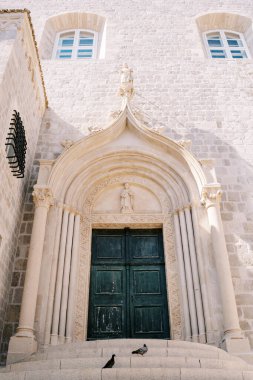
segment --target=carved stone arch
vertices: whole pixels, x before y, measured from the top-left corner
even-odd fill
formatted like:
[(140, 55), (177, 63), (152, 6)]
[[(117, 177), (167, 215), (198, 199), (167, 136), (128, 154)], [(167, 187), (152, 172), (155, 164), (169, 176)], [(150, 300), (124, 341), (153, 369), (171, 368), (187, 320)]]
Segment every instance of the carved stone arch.
[[(190, 196), (187, 187), (182, 179), (166, 165), (158, 166), (157, 162), (149, 160), (148, 164), (143, 164), (142, 152), (140, 152), (138, 156), (135, 156), (135, 167), (131, 169), (131, 162), (128, 162), (128, 156), (115, 151), (115, 157), (110, 159), (108, 163), (106, 156), (102, 162), (89, 162), (89, 170), (81, 172), (80, 176), (76, 177), (68, 187), (64, 201), (66, 203), (71, 203), (82, 212), (87, 212), (87, 207), (92, 204), (92, 200), (88, 198), (86, 200), (85, 195), (91, 187), (95, 186), (98, 193), (103, 185), (119, 181), (118, 178), (125, 174), (129, 176), (129, 180), (131, 183), (131, 176), (137, 178), (140, 185), (145, 184), (148, 180), (153, 182), (157, 195), (159, 194), (161, 201), (162, 201), (160, 193), (164, 192), (163, 199), (165, 196), (170, 198), (170, 211), (174, 209), (182, 206), (190, 202)], [(122, 162), (119, 167), (114, 167), (114, 162), (120, 157)], [(85, 199), (86, 204), (82, 204), (81, 199)], [(97, 195), (92, 193), (89, 197)], [(108, 171), (113, 174), (108, 175)], [(95, 184), (99, 182), (97, 186)]]
[[(171, 210), (177, 208), (181, 207), (199, 197), (198, 190), (193, 185), (189, 186), (190, 180), (188, 173), (184, 178), (178, 174), (174, 165), (154, 156), (148, 152), (142, 149), (138, 151), (121, 149), (117, 150), (116, 149), (109, 151), (100, 151), (97, 156), (91, 156), (87, 161), (79, 162), (79, 167), (78, 171), (74, 172), (72, 167), (61, 186), (57, 186), (58, 197), (63, 203), (71, 204), (82, 212), (84, 206), (81, 202), (89, 187), (93, 186), (93, 183), (99, 180), (103, 177), (109, 181), (109, 178), (120, 176), (123, 173), (134, 174), (138, 174), (140, 178), (152, 178), (155, 183), (159, 184), (163, 191), (168, 193), (171, 200)], [(112, 176), (108, 176), (109, 171)], [(188, 182), (186, 185), (187, 176)]]
[(224, 29), (233, 30), (241, 33), (245, 33), (249, 29), (252, 24), (252, 19), (245, 15), (242, 15), (238, 13), (227, 12), (221, 11), (213, 11), (198, 16), (196, 19), (197, 24), (201, 32), (204, 32), (213, 29)]
[[(106, 128), (82, 139), (71, 146), (54, 162), (41, 162), (41, 167), (36, 188), (51, 191), (55, 199), (54, 207), (50, 211), (47, 220), (47, 205), (42, 204), (36, 208), (35, 217), (36, 223), (32, 233), (32, 241), (36, 242), (39, 235), (38, 250), (36, 244), (31, 244), (29, 256), (36, 257), (38, 251), (44, 254), (44, 262), (36, 265), (37, 281), (41, 280), (40, 291), (33, 294), (34, 307), (33, 312), (35, 316), (36, 297), (41, 306), (38, 312), (40, 344), (47, 345), (86, 339), (87, 335), (89, 284), (91, 261), (91, 235), (93, 227), (114, 228), (130, 227), (134, 228), (159, 227), (163, 228), (168, 300), (170, 306), (171, 338), (218, 345), (222, 337), (226, 349), (235, 349), (238, 339), (243, 340), (239, 324), (219, 205), (221, 190), (214, 173), (204, 162), (201, 163), (181, 144), (154, 131), (149, 130), (136, 119), (130, 107), (129, 100), (125, 99), (117, 119)], [(121, 213), (119, 207), (111, 212), (102, 212), (94, 207), (102, 194), (110, 194), (110, 187), (123, 185), (128, 182), (135, 189), (149, 191), (159, 202), (156, 210), (134, 210), (130, 213)], [(25, 313), (33, 283), (30, 276), (26, 282), (21, 311), (22, 316), (17, 335), (12, 343), (23, 337), (34, 340), (33, 330), (34, 318)], [(44, 286), (47, 278), (49, 286)], [(49, 242), (44, 243), (48, 236)], [(41, 214), (43, 217), (39, 224)]]
[[(90, 268), (91, 256), (91, 240), (92, 228), (163, 228), (166, 268), (167, 290), (171, 324), (171, 338), (176, 339), (192, 339), (196, 341), (205, 341), (205, 333), (204, 328), (200, 331), (186, 333), (186, 321), (188, 317), (183, 309), (184, 302), (182, 294), (183, 286), (180, 265), (178, 257), (174, 213), (181, 209), (184, 214), (183, 218), (187, 217), (188, 229), (192, 223), (189, 218), (189, 204), (200, 204), (200, 194), (206, 178), (200, 164), (191, 153), (181, 145), (163, 136), (148, 130), (135, 119), (128, 104), (126, 108), (119, 114), (118, 119), (105, 129), (89, 136), (74, 144), (57, 159), (50, 173), (47, 174), (47, 183), (51, 187), (58, 202), (69, 205), (81, 214), (79, 257), (76, 297), (72, 339), (77, 340), (86, 339), (88, 308)], [(124, 184), (128, 182), (141, 201), (140, 192), (145, 192), (157, 200), (157, 209), (137, 208), (130, 214), (121, 214), (119, 205), (120, 191)], [(118, 198), (118, 206), (112, 210), (95, 207), (97, 203), (103, 196), (107, 197), (114, 190)], [(181, 234), (187, 235), (186, 227), (180, 227), (185, 229), (178, 233), (177, 238), (182, 245)], [(194, 238), (193, 233), (185, 239)], [(189, 263), (187, 271), (192, 271)]]

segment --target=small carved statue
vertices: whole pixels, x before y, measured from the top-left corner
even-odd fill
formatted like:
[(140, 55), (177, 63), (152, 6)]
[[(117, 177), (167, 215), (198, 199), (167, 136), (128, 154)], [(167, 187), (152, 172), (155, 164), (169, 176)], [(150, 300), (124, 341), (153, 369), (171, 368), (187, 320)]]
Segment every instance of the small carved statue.
[(121, 71), (121, 83), (119, 93), (120, 96), (125, 96), (130, 97), (132, 96), (134, 92), (133, 85), (133, 74), (132, 76), (133, 70), (129, 68), (127, 64), (125, 63), (122, 68)]
[(132, 213), (134, 210), (134, 193), (130, 188), (129, 184), (127, 183), (124, 184), (124, 188), (122, 191), (120, 196), (121, 200), (121, 213)]

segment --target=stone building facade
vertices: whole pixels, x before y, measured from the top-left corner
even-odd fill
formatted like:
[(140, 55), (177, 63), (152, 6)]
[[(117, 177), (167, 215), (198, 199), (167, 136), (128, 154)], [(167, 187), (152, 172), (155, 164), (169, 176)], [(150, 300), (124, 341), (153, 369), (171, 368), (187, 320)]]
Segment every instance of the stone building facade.
[[(79, 259), (83, 257), (83, 274), (77, 275), (80, 290), (73, 295), (80, 308), (76, 311), (71, 340), (86, 339), (89, 291), (81, 296), (82, 289), (89, 289), (89, 263), (91, 228), (151, 228), (163, 226), (165, 253), (168, 261), (167, 284), (170, 305), (171, 335), (172, 339), (193, 340), (221, 347), (226, 327), (242, 331), (243, 341), (253, 346), (253, 254), (252, 131), (253, 113), (252, 109), (253, 81), (252, 72), (253, 36), (252, 32), (253, 6), (250, 0), (221, 0), (214, 5), (212, 1), (135, 1), (65, 1), (57, 2), (26, 0), (1, 1), (0, 5), (2, 9), (29, 9), (32, 13), (20, 12), (0, 13), (1, 135), (1, 196), (0, 203), (1, 305), (2, 351), (6, 354), (10, 337), (15, 334), (19, 321), (25, 274), (34, 217), (33, 187), (37, 182), (44, 189), (50, 185), (55, 204), (48, 203), (49, 212), (42, 244), (42, 262), (36, 297), (35, 331), (39, 345), (49, 344), (52, 325), (47, 324), (49, 306), (58, 296), (49, 289), (57, 282), (57, 269), (52, 269), (56, 250), (54, 237), (60, 239), (64, 213), (73, 214), (72, 226), (81, 222)], [(56, 59), (52, 56), (57, 32), (86, 29), (96, 31), (99, 51), (97, 59)], [(17, 179), (12, 176), (5, 157), (5, 141), (13, 109), (18, 109), (24, 121), (28, 146), (25, 179)], [(248, 59), (210, 59), (202, 35), (209, 30), (226, 30), (243, 35), (249, 51)], [(134, 215), (121, 215), (119, 207), (120, 191), (128, 181), (135, 194), (137, 205)], [(126, 61), (132, 69), (134, 78), (134, 94), (118, 94), (122, 66)], [(180, 265), (186, 265), (186, 257), (180, 262), (180, 251), (190, 250), (192, 240), (197, 254), (190, 262), (193, 294), (189, 293), (189, 284), (180, 271)], [(216, 225), (212, 225), (208, 202), (218, 202), (221, 194), (220, 211), (223, 225), (215, 236)], [(194, 299), (197, 318), (197, 334), (193, 332), (192, 311), (183, 311), (184, 297)], [(109, 175), (94, 180), (92, 173), (81, 176), (89, 166), (99, 171), (92, 159), (99, 165), (99, 159)], [(224, 273), (224, 280), (219, 265), (220, 252), (226, 258), (227, 250), (231, 274)], [(122, 145), (127, 153), (111, 162), (102, 160), (104, 154), (122, 151)], [(228, 310), (236, 319), (225, 322), (224, 298), (228, 295), (232, 298)], [(61, 190), (74, 173), (79, 180), (69, 185), (70, 190), (63, 198)], [(171, 201), (174, 192), (182, 192), (181, 202)], [(141, 162), (141, 152), (150, 152), (148, 163)], [(172, 189), (168, 200), (161, 190), (163, 186)], [(184, 219), (189, 239), (184, 244)], [(131, 152), (136, 154), (136, 162), (127, 159)], [(35, 39), (31, 28), (30, 15), (34, 29)], [(231, 293), (231, 277), (235, 293)], [(89, 214), (85, 213), (89, 207), (94, 211)], [(150, 199), (149, 204), (144, 207), (145, 199)], [(189, 203), (192, 210), (189, 223)], [(126, 161), (131, 169), (123, 168)], [(162, 209), (155, 204), (158, 198)], [(35, 40), (38, 44), (39, 64)], [(188, 231), (193, 224), (192, 236)], [(240, 326), (236, 325), (237, 312)], [(167, 178), (159, 180), (171, 171)], [(83, 204), (79, 199), (83, 193)], [(158, 157), (163, 164), (157, 164)], [(172, 177), (175, 181), (173, 191)]]

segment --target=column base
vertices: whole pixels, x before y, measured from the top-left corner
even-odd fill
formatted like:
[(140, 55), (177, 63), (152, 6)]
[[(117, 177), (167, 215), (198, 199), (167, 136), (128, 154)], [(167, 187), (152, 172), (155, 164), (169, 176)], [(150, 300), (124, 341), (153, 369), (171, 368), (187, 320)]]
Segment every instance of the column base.
[(221, 344), (221, 348), (229, 353), (234, 354), (250, 352), (251, 350), (248, 338), (242, 337), (237, 337), (239, 338), (233, 337), (224, 337)]
[(52, 334), (51, 335), (50, 344), (54, 346), (54, 345), (58, 345), (59, 344), (58, 339), (58, 335)]
[(11, 337), (8, 349), (7, 360), (7, 365), (20, 361), (27, 358), (33, 353), (37, 352), (38, 345), (36, 340), (34, 336), (31, 337), (27, 336), (20, 336), (16, 335)]

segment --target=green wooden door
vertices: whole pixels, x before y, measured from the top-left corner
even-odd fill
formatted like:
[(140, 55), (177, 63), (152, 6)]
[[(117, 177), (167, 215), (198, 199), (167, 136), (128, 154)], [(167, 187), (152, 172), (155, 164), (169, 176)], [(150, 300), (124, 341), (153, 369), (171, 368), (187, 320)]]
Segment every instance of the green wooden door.
[(93, 230), (92, 245), (92, 264), (90, 285), (88, 339), (133, 338), (169, 338), (169, 329), (166, 285), (163, 250), (162, 233), (161, 229), (141, 230), (126, 230)]

